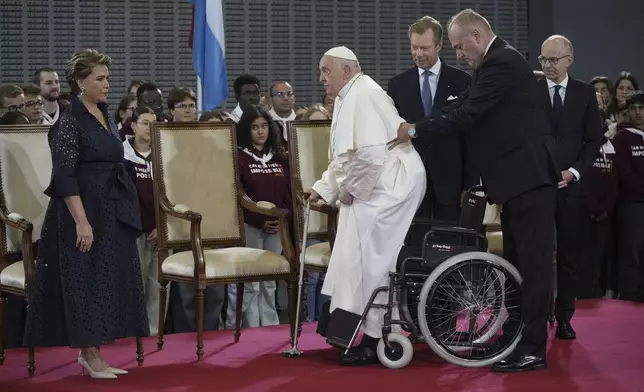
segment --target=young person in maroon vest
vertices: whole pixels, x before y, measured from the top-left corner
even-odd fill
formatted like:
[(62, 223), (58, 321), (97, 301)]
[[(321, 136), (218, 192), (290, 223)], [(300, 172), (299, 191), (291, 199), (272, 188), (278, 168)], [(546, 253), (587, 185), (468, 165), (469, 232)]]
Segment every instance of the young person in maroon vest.
[(630, 124), (619, 124), (617, 134), (613, 140), (613, 144), (616, 151), (616, 167), (619, 179), (619, 190), (617, 210), (618, 224), (618, 270), (619, 298), (628, 301), (644, 301), (644, 92), (638, 91), (626, 100), (629, 116)]
[[(238, 162), (241, 183), (248, 196), (256, 202), (261, 201), (271, 202), (280, 208), (291, 210), (292, 206), (289, 172), (286, 158), (279, 140), (276, 126), (270, 114), (258, 106), (249, 106), (244, 112), (237, 126), (238, 151)], [(276, 281), (246, 284), (244, 288), (243, 307), (244, 317), (243, 324), (249, 326), (277, 325), (279, 321), (275, 303)], [(277, 220), (244, 210), (244, 216), (246, 239), (246, 246), (270, 251), (278, 254), (282, 252)], [(235, 308), (229, 290), (229, 310)]]
[(611, 229), (618, 193), (618, 179), (615, 167), (615, 150), (611, 140), (614, 135), (608, 129), (605, 119), (606, 114), (602, 113), (602, 123), (604, 127), (604, 143), (601, 147), (589, 171), (589, 191), (586, 200), (586, 206), (590, 215), (591, 225), (588, 258), (588, 268), (584, 268), (581, 272), (577, 294), (578, 299), (603, 297), (607, 290), (615, 290), (616, 286), (613, 282), (616, 269), (614, 264), (615, 260), (610, 255), (609, 241), (611, 233)]
[(132, 112), (130, 125), (134, 135), (127, 137), (123, 144), (125, 161), (128, 172), (137, 188), (140, 208), (143, 233), (137, 240), (142, 274), (144, 291), (151, 335), (156, 335), (158, 330), (159, 296), (158, 271), (158, 262), (156, 248), (156, 238), (157, 232), (156, 227), (154, 197), (154, 188), (153, 184), (150, 139), (150, 125), (157, 120), (154, 110), (144, 106), (140, 106)]

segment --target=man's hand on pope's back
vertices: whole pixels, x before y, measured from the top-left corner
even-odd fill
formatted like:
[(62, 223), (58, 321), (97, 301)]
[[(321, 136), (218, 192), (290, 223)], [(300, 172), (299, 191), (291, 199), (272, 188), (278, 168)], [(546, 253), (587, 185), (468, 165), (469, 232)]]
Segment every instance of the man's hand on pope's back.
[(415, 128), (415, 124), (409, 124), (404, 122), (399, 126), (396, 139), (392, 140), (388, 144), (390, 150), (394, 148), (399, 144), (404, 143), (408, 141), (412, 138), (409, 132), (411, 129)]

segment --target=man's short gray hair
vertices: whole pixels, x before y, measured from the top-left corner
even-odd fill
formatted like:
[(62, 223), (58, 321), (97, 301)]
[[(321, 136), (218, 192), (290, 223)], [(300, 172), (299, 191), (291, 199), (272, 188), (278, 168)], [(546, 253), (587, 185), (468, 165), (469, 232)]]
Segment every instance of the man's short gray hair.
[(464, 28), (471, 28), (477, 26), (482, 26), (486, 27), (491, 31), (492, 30), (491, 26), (485, 17), (471, 9), (466, 9), (461, 11), (450, 19), (448, 23), (448, 30), (454, 25)]

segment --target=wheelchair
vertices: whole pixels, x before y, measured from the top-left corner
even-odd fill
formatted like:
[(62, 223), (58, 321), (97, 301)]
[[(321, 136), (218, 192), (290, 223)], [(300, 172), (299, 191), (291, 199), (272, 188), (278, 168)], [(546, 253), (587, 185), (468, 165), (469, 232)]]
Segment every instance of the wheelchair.
[[(523, 324), (521, 308), (521, 277), (516, 268), (503, 258), (487, 252), (487, 241), (483, 227), (483, 218), (487, 202), (481, 187), (477, 186), (464, 193), (462, 215), (458, 223), (416, 219), (412, 224), (398, 259), (396, 271), (391, 273), (389, 285), (377, 288), (372, 294), (362, 316), (336, 308), (331, 317), (337, 319), (328, 326), (327, 343), (348, 350), (358, 337), (361, 326), (370, 310), (378, 309), (385, 314), (382, 337), (377, 346), (378, 359), (386, 367), (394, 369), (405, 367), (413, 358), (414, 344), (426, 342), (433, 352), (446, 361), (459, 366), (474, 368), (488, 366), (510, 355), (520, 340)], [(386, 293), (386, 303), (374, 303), (380, 293)]]

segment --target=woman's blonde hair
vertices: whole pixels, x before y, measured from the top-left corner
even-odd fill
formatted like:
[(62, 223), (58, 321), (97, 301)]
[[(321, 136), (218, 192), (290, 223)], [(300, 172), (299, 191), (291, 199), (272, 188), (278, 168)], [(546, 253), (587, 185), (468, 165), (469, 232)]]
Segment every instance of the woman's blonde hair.
[(67, 81), (70, 87), (72, 93), (77, 93), (81, 91), (76, 80), (84, 79), (90, 75), (96, 66), (102, 65), (108, 68), (111, 66), (111, 58), (105, 54), (93, 49), (88, 49), (74, 53), (68, 62)]

